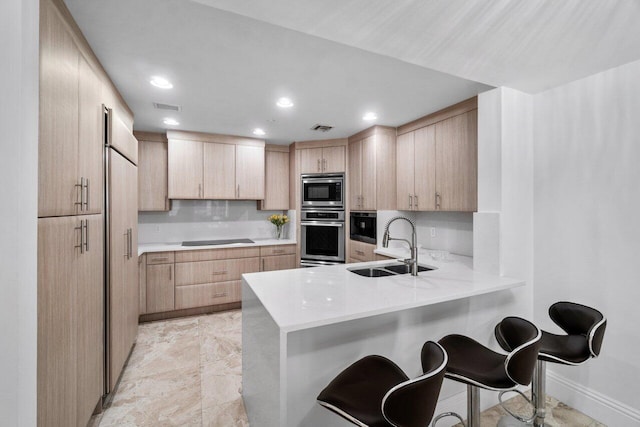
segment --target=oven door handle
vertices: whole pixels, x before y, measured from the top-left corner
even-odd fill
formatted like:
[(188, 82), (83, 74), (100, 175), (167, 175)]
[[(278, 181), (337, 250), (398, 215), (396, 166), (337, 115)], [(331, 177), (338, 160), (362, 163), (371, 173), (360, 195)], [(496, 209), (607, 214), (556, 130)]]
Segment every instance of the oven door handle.
[(344, 225), (343, 223), (329, 222), (311, 221), (313, 222), (301, 222), (301, 226), (313, 226), (332, 227), (342, 228)]

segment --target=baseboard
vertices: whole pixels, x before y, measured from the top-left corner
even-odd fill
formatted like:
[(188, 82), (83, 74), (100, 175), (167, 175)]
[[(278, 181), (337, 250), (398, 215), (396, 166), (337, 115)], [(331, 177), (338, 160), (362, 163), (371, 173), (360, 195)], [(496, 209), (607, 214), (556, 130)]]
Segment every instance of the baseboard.
[(594, 419), (609, 426), (640, 427), (640, 411), (611, 398), (603, 394), (583, 386), (554, 372), (548, 370), (546, 379), (547, 383), (547, 394), (554, 397), (572, 407), (580, 411)]

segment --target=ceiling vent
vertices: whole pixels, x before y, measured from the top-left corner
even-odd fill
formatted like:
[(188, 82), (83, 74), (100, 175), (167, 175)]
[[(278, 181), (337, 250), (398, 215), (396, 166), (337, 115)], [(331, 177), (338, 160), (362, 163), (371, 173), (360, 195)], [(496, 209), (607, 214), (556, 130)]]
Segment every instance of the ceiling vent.
[(333, 127), (333, 126), (317, 124), (310, 129), (314, 131), (327, 132), (334, 128)]
[(180, 111), (181, 107), (177, 105), (175, 105), (159, 103), (154, 102), (153, 104), (155, 109), (165, 110), (174, 111)]

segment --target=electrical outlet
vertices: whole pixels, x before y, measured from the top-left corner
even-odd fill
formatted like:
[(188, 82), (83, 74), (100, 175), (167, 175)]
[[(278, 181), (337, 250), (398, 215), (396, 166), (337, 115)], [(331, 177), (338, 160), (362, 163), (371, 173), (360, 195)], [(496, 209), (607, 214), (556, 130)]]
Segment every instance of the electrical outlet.
[(436, 229), (435, 227), (431, 227), (430, 230), (430, 236), (433, 238), (437, 237), (436, 236)]

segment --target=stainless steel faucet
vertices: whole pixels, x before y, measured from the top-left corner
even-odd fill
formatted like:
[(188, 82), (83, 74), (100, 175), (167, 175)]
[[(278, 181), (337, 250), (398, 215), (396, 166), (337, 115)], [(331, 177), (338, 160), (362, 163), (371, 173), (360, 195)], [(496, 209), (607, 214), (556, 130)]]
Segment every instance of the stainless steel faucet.
[[(387, 248), (390, 240), (398, 240), (406, 242), (410, 246), (411, 255), (411, 259), (404, 259), (403, 262), (411, 267), (411, 276), (418, 276), (418, 258), (417, 237), (415, 223), (407, 217), (398, 216), (391, 219), (386, 223), (383, 238), (382, 247)], [(405, 239), (390, 237), (389, 230), (390, 224), (397, 220), (405, 220), (411, 225), (412, 231), (411, 242)]]

